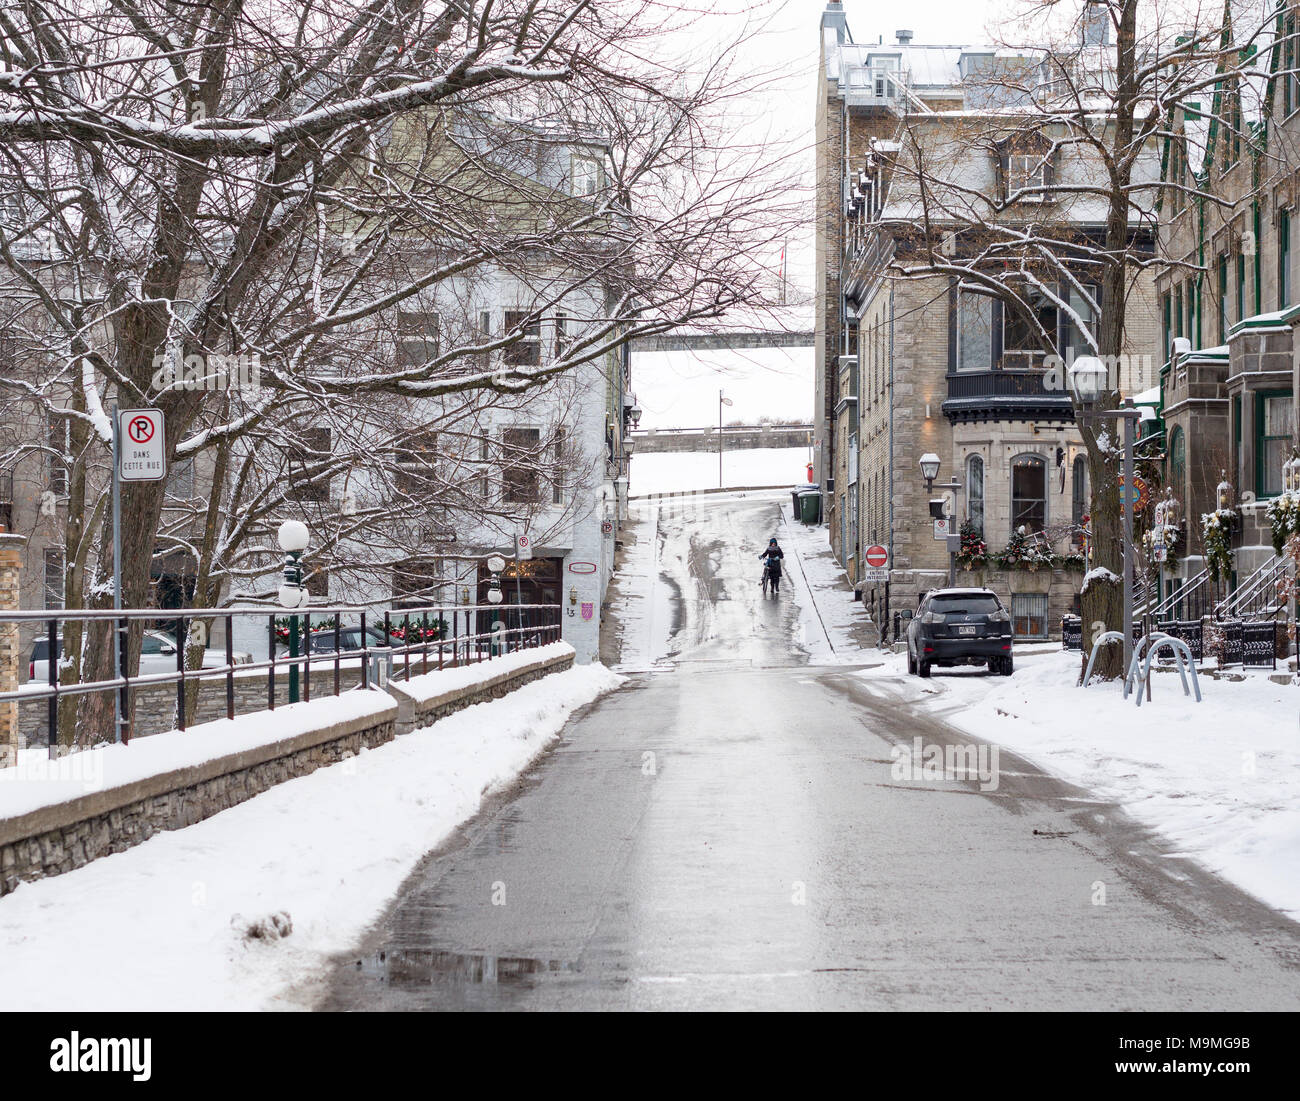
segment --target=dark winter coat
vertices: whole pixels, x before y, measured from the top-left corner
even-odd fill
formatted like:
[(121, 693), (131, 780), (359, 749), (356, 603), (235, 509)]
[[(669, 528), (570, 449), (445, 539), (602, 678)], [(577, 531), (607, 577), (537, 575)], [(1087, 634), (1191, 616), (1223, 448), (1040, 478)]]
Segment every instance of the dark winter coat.
[(782, 567), (781, 561), (784, 556), (783, 552), (779, 546), (773, 547), (770, 546), (759, 555), (760, 559), (768, 559), (772, 571), (774, 575), (781, 575)]

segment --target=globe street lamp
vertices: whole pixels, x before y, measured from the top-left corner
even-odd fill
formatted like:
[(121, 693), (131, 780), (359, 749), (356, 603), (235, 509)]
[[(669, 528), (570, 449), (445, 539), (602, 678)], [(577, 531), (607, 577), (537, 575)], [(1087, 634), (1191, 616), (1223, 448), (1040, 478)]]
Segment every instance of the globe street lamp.
[[(302, 555), (309, 543), (309, 533), (305, 524), (295, 520), (288, 520), (282, 523), (277, 533), (277, 540), (285, 555), (283, 582), (279, 588), (278, 595), (281, 606), (291, 610), (307, 605), (310, 597), (303, 585)], [(296, 660), (299, 655), (299, 618), (293, 613), (290, 617), (289, 632), (289, 654), (290, 662), (288, 688), (289, 703), (299, 702), (299, 672)]]

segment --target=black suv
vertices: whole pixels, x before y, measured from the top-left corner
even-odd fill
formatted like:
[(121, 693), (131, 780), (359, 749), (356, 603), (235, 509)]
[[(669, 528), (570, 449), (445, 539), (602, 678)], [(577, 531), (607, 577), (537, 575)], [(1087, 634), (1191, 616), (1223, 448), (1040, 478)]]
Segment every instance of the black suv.
[(1011, 618), (995, 593), (986, 589), (954, 589), (933, 590), (925, 595), (907, 630), (908, 672), (924, 677), (930, 676), (932, 664), (948, 667), (961, 664), (986, 665), (991, 672), (1009, 676), (1013, 671)]

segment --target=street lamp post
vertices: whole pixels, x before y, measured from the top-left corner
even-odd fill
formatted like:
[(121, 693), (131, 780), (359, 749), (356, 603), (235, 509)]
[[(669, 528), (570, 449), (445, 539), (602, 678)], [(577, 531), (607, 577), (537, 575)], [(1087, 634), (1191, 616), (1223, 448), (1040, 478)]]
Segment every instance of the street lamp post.
[(719, 467), (719, 489), (723, 488), (723, 406), (733, 406), (732, 400), (723, 396), (723, 391), (719, 390), (719, 407), (718, 428), (719, 432), (718, 443)]
[[(960, 537), (952, 532), (952, 523), (956, 517), (956, 495), (963, 487), (961, 482), (955, 479), (946, 483), (935, 484), (934, 480), (938, 475), (941, 464), (940, 456), (929, 451), (921, 456), (919, 463), (923, 477), (926, 482), (927, 494), (936, 489), (948, 489), (954, 491), (953, 513), (946, 514), (949, 521), (946, 537), (946, 544), (949, 556), (948, 583), (950, 588), (955, 586), (955, 566), (957, 553), (960, 548)], [(936, 514), (935, 519), (942, 518)]]
[[(500, 605), (503, 600), (500, 577), (506, 566), (505, 558), (498, 554), (493, 554), (486, 559), (487, 570), (492, 574), (487, 595), (488, 603), (494, 606)], [(494, 620), (493, 627), (494, 634), (501, 623), (500, 618)]]
[(278, 593), (281, 605), (291, 611), (289, 631), (289, 665), (288, 698), (290, 703), (299, 702), (299, 671), (297, 662), (300, 646), (299, 621), (296, 609), (307, 604), (309, 596), (302, 583), (303, 576), (301, 557), (309, 542), (309, 533), (305, 524), (295, 520), (288, 520), (281, 524), (277, 534), (277, 541), (285, 553), (284, 578)]
[(1084, 356), (1075, 360), (1068, 370), (1068, 384), (1081, 408), (1083, 426), (1089, 426), (1095, 418), (1123, 421), (1123, 487), (1121, 495), (1123, 527), (1122, 586), (1123, 614), (1123, 669), (1126, 676), (1131, 663), (1133, 646), (1133, 577), (1134, 555), (1133, 544), (1134, 464), (1135, 431), (1141, 415), (1131, 398), (1126, 398), (1119, 409), (1095, 412), (1096, 404), (1109, 381), (1108, 371), (1104, 363), (1096, 357)]

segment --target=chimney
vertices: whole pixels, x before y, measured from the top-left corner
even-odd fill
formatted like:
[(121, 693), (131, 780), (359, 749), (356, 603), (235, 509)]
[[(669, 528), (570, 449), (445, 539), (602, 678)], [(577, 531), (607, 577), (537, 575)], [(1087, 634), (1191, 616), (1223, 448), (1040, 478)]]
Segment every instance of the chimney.
[(897, 43), (903, 45), (909, 45), (915, 33), (911, 30), (896, 30), (896, 35)]

